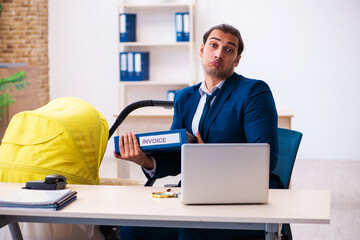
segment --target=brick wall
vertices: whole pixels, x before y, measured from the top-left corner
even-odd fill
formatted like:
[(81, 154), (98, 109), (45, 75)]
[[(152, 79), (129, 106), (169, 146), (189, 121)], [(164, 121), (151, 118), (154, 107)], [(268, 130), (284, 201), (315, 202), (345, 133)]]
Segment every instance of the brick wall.
[(37, 66), (39, 70), (39, 100), (41, 105), (46, 104), (49, 100), (49, 72), (48, 49), (48, 0), (1, 0), (3, 7), (3, 11), (0, 17), (0, 62), (7, 62), (11, 63), (18, 62), (25, 62), (30, 66)]

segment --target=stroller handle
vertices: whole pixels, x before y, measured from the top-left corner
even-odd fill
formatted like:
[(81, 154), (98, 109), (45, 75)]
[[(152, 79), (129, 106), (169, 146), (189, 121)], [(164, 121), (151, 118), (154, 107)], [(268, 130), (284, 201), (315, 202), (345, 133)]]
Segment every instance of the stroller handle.
[(109, 135), (108, 139), (110, 139), (118, 127), (133, 110), (143, 107), (154, 106), (170, 109), (173, 107), (173, 101), (161, 100), (142, 100), (133, 103), (124, 108), (120, 113), (115, 122), (112, 126), (109, 131)]

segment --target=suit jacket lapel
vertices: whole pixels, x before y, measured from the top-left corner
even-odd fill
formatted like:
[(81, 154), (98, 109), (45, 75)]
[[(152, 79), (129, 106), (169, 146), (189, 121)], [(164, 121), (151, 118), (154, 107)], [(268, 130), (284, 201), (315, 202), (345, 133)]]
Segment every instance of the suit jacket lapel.
[(220, 111), (223, 105), (230, 95), (236, 85), (236, 81), (235, 80), (238, 74), (234, 73), (228, 78), (227, 78), (223, 86), (222, 86), (220, 91), (216, 97), (211, 107), (210, 108), (208, 115), (205, 120), (204, 125), (204, 135), (205, 137), (204, 142), (207, 142), (208, 135), (211, 125)]

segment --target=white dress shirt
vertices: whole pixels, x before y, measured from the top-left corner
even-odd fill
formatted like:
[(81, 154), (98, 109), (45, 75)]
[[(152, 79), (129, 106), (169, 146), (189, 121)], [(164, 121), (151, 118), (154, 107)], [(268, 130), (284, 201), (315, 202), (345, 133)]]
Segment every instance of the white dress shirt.
[[(224, 83), (225, 80), (224, 80), (220, 82), (215, 86), (211, 89), (211, 94), (208, 90), (204, 81), (202, 83), (199, 89), (199, 92), (201, 96), (198, 104), (197, 109), (194, 115), (192, 123), (192, 134), (195, 135), (198, 130), (200, 120), (205, 104), (207, 95), (211, 95), (216, 89), (220, 89)], [(210, 103), (210, 107), (211, 105), (216, 97), (217, 96), (214, 96)]]

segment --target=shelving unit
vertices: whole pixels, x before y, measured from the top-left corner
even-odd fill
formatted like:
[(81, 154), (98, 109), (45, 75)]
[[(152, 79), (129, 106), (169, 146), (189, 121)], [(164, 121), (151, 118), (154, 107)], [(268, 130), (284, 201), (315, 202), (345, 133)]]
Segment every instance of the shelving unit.
[[(174, 90), (178, 90), (194, 84), (196, 75), (194, 47), (194, 14), (195, 0), (118, 0), (119, 8), (118, 13), (136, 13), (137, 17), (136, 28), (136, 42), (119, 42), (119, 53), (125, 51), (146, 51), (150, 53), (149, 70), (150, 79), (146, 81), (120, 81), (119, 86), (119, 94), (120, 110), (135, 101), (147, 99), (167, 100), (167, 91)], [(190, 22), (190, 42), (176, 42), (175, 17), (175, 12), (189, 12)], [(136, 111), (131, 115), (142, 116), (172, 116), (172, 111), (154, 108), (150, 109), (144, 108)]]

